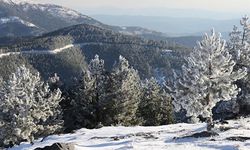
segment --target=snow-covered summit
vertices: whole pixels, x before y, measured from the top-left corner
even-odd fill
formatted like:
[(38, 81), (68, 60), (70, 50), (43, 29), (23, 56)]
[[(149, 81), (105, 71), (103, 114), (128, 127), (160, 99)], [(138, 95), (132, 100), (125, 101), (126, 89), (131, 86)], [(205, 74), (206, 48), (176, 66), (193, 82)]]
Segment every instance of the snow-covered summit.
[(27, 143), (23, 143), (19, 146), (14, 147), (9, 150), (32, 150), (39, 147), (41, 148), (47, 146), (51, 145), (54, 143), (72, 143), (75, 147), (76, 150), (121, 150), (178, 150), (182, 149), (191, 150), (250, 150), (250, 128), (249, 123), (250, 119), (244, 119), (240, 120), (229, 121), (229, 124), (221, 125), (221, 127), (228, 128), (228, 130), (222, 131), (218, 131), (219, 136), (203, 138), (179, 138), (186, 136), (199, 132), (203, 131), (207, 128), (205, 123), (192, 124), (183, 124), (185, 123), (162, 126), (148, 127), (104, 127), (100, 129), (92, 129), (94, 130), (83, 129), (79, 130), (72, 134), (59, 135), (55, 135), (44, 138), (42, 143), (41, 141), (42, 139), (37, 140), (33, 145)]
[(37, 4), (32, 6), (34, 7), (32, 8), (36, 8), (49, 13), (50, 14), (56, 17), (61, 17), (67, 19), (65, 18), (70, 19), (76, 19), (83, 16), (82, 14), (78, 13), (78, 12), (68, 8), (55, 5), (49, 4)]
[(40, 10), (56, 17), (61, 17), (67, 19), (76, 19), (80, 17), (84, 17), (89, 18), (89, 17), (83, 15), (76, 11), (65, 7), (52, 4), (45, 4), (39, 3), (35, 1), (31, 0), (0, 0), (1, 3), (1, 1), (10, 5), (19, 5), (22, 9), (23, 10), (27, 12), (27, 11), (31, 9), (36, 10)]
[(18, 4), (27, 3), (32, 3), (33, 4), (38, 3), (32, 0), (0, 0), (1, 3), (1, 1), (9, 4)]

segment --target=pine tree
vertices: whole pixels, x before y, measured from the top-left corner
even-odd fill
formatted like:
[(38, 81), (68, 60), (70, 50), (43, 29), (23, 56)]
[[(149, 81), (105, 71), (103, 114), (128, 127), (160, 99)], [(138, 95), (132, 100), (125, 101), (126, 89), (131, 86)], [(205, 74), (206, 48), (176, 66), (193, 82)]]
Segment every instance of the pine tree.
[(90, 61), (89, 68), (90, 73), (92, 77), (93, 81), (94, 94), (93, 105), (95, 109), (96, 119), (96, 123), (98, 124), (102, 123), (100, 122), (101, 118), (101, 108), (102, 106), (100, 104), (103, 99), (102, 98), (104, 91), (105, 75), (104, 60), (101, 59), (100, 60), (98, 55), (95, 55), (95, 58)]
[(84, 71), (83, 75), (76, 88), (73, 92), (73, 97), (71, 101), (72, 108), (74, 120), (75, 124), (72, 126), (76, 126), (73, 128), (79, 128), (83, 127), (92, 128), (97, 127), (101, 120), (101, 101), (103, 101), (104, 89), (105, 78), (106, 78), (104, 66), (104, 62), (101, 58), (100, 60), (98, 55), (96, 55), (94, 59), (91, 60), (88, 66), (88, 69)]
[(66, 123), (67, 128), (70, 128), (70, 130), (82, 128), (82, 127), (93, 128), (95, 127), (95, 122), (96, 118), (93, 101), (94, 101), (94, 81), (90, 75), (90, 74), (87, 70), (82, 76), (82, 77), (78, 82), (76, 86), (70, 95), (70, 103), (72, 106), (70, 110), (68, 110), (67, 117), (67, 125)]
[(32, 141), (36, 138), (42, 136), (51, 134), (60, 129), (63, 122), (60, 120), (61, 114), (59, 102), (61, 101), (61, 92), (58, 88), (54, 91), (50, 91), (48, 84), (43, 82), (40, 77), (39, 73), (31, 73), (31, 71), (24, 66), (22, 66), (17, 69), (17, 71), (11, 75), (9, 80), (3, 83), (3, 86), (1, 87), (0, 104), (0, 146), (7, 145), (18, 144), (23, 141)]
[(243, 28), (242, 37), (241, 42), (243, 45), (245, 41), (246, 42), (249, 43), (250, 41), (250, 29), (249, 22), (249, 18), (246, 14), (240, 21), (240, 23)]
[(48, 83), (49, 85), (51, 90), (56, 90), (54, 89), (62, 88), (62, 83), (59, 76), (58, 77), (57, 73), (55, 73), (54, 76), (53, 76), (48, 79)]
[(250, 27), (249, 20), (248, 16), (244, 16), (240, 21), (242, 26), (242, 31), (239, 30), (237, 26), (234, 26), (233, 29), (229, 35), (230, 37), (230, 39), (228, 43), (228, 47), (232, 56), (236, 63), (236, 66), (240, 68), (241, 67), (247, 67), (247, 69), (250, 65), (250, 59), (249, 61), (250, 48)]
[(113, 83), (112, 84), (112, 89), (110, 90), (109, 97), (110, 95), (109, 103), (111, 103), (112, 109), (114, 113), (110, 116), (114, 122), (114, 124), (118, 124), (127, 126), (130, 125), (134, 125), (138, 123), (138, 120), (136, 116), (136, 113), (140, 99), (141, 95), (140, 80), (140, 78), (137, 71), (131, 67), (130, 67), (128, 62), (124, 57), (120, 56), (118, 64), (115, 66), (112, 72), (111, 79)]
[(142, 117), (143, 121), (143, 125), (149, 126), (147, 125), (153, 126), (171, 123), (172, 118), (171, 109), (171, 104), (170, 97), (161, 87), (157, 82), (155, 78), (151, 78), (151, 79), (145, 81), (145, 83), (143, 85), (143, 95), (140, 102), (139, 107), (139, 116)]
[(234, 60), (239, 60), (240, 58), (242, 46), (242, 32), (240, 31), (239, 30), (237, 26), (234, 26), (232, 31), (231, 31), (229, 35), (230, 37), (230, 42), (228, 42), (228, 46), (230, 51), (230, 53), (233, 57)]
[(208, 118), (208, 130), (211, 130), (212, 120), (212, 109), (216, 104), (218, 102), (222, 100), (226, 101), (236, 97), (240, 89), (233, 83), (242, 78), (246, 75), (246, 70), (240, 70), (234, 71), (235, 62), (232, 60), (232, 56), (229, 54), (228, 49), (225, 48), (225, 41), (221, 40), (220, 34), (215, 34), (213, 30), (211, 36), (205, 35), (202, 41), (198, 43), (198, 46), (194, 48), (189, 57), (185, 58), (187, 63), (182, 66), (182, 75), (175, 84), (175, 100), (174, 104), (178, 111), (183, 107), (187, 112), (187, 116), (197, 118), (200, 114), (204, 117)]
[(161, 102), (160, 106), (159, 110), (160, 108), (160, 125), (164, 125), (174, 123), (173, 108), (172, 102), (172, 98), (169, 93), (166, 92), (165, 89), (162, 89), (160, 93)]
[(242, 68), (244, 67), (247, 68), (248, 72), (247, 76), (237, 82), (237, 84), (242, 90), (237, 99), (240, 106), (240, 112), (243, 113), (249, 113), (250, 111), (248, 111), (250, 107), (250, 102), (248, 97), (250, 96), (249, 89), (250, 91), (250, 76), (249, 72), (250, 66), (250, 27), (249, 20), (248, 16), (244, 16), (241, 20), (240, 22), (242, 27), (241, 32), (235, 25), (233, 29), (233, 30), (230, 34), (230, 40), (228, 46), (230, 50), (230, 54), (232, 54), (233, 58), (236, 62), (235, 69)]

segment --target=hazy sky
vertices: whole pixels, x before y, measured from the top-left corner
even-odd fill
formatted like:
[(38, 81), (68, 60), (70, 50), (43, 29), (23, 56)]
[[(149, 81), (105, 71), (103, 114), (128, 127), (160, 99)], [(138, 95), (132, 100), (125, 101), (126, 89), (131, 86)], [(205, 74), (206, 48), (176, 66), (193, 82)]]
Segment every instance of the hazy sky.
[[(61, 5), (75, 9), (83, 12), (88, 10), (90, 14), (95, 14), (116, 13), (122, 12), (122, 14), (126, 14), (126, 13), (130, 14), (130, 10), (135, 13), (140, 11), (137, 10), (149, 10), (161, 13), (160, 9), (165, 9), (169, 8), (178, 9), (192, 9), (208, 11), (224, 12), (229, 13), (227, 12), (236, 13), (245, 13), (250, 12), (250, 0), (32, 0), (44, 3), (52, 3)], [(110, 10), (107, 9), (114, 9)]]

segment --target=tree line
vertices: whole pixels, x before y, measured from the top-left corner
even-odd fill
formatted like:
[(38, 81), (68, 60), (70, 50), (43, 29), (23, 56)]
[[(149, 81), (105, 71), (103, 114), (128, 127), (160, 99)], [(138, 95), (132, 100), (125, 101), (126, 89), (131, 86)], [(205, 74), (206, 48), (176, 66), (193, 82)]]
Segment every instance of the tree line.
[(105, 70), (104, 61), (97, 55), (90, 62), (87, 68), (82, 73), (81, 77), (71, 89), (62, 91), (60, 90), (61, 84), (60, 79), (56, 74), (46, 82), (42, 80), (38, 72), (33, 73), (24, 65), (20, 67), (11, 75), (7, 81), (1, 81), (0, 93), (0, 120), (1, 124), (0, 133), (0, 146), (9, 146), (17, 144), (24, 141), (28, 141), (32, 142), (34, 139), (56, 133), (65, 132), (69, 132), (76, 129), (83, 128), (96, 128), (104, 126), (119, 125), (129, 126), (134, 125), (160, 125), (173, 123), (171, 101), (171, 97), (157, 81), (154, 77), (147, 80), (141, 80), (137, 71), (130, 66), (128, 61), (120, 55), (119, 60), (109, 72)]

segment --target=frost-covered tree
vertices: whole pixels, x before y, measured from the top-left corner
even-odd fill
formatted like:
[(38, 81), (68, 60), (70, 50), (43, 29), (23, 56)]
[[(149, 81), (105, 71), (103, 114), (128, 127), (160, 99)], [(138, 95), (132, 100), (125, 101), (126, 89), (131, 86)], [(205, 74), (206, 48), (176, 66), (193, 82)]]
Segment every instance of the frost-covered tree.
[(7, 145), (5, 146), (16, 144), (18, 144), (23, 141), (32, 141), (37, 137), (46, 135), (51, 134), (60, 129), (63, 122), (60, 120), (61, 114), (59, 102), (61, 101), (61, 92), (58, 88), (54, 91), (50, 91), (48, 84), (43, 82), (40, 77), (39, 73), (33, 73), (23, 65), (17, 69), (17, 71), (11, 75), (8, 81), (4, 82), (0, 90), (1, 91), (0, 100), (0, 146)]
[(108, 109), (112, 109), (114, 113), (110, 116), (114, 122), (114, 124), (118, 124), (127, 126), (130, 125), (134, 125), (138, 123), (138, 121), (136, 115), (137, 110), (141, 95), (140, 77), (139, 76), (137, 71), (131, 67), (130, 68), (129, 63), (124, 57), (120, 56), (119, 61), (113, 69), (111, 77), (112, 82), (112, 87), (109, 92), (108, 94), (110, 98), (109, 99), (109, 103), (111, 103), (112, 108), (105, 108)]
[(234, 60), (238, 60), (240, 59), (242, 44), (242, 33), (238, 28), (237, 26), (234, 26), (232, 31), (231, 31), (229, 35), (230, 37), (230, 42), (229, 40), (228, 45), (230, 52), (230, 53), (233, 57)]
[(250, 52), (249, 53), (250, 47), (250, 25), (248, 16), (244, 16), (241, 20), (240, 22), (242, 27), (242, 31), (237, 28), (239, 27), (235, 26), (234, 26), (232, 31), (229, 33), (230, 39), (228, 43), (228, 47), (230, 51), (230, 53), (233, 57), (233, 58), (236, 62), (237, 67), (246, 67), (248, 68), (250, 64), (249, 56)]
[(145, 81), (142, 86), (143, 90), (142, 89), (143, 92), (138, 111), (140, 117), (142, 117), (143, 123), (143, 125), (151, 125), (149, 126), (155, 125), (159, 125), (171, 123), (172, 118), (171, 107), (171, 99), (169, 95), (165, 92), (157, 82), (155, 78), (151, 78), (151, 79)]
[(50, 87), (51, 90), (54, 90), (62, 87), (62, 81), (61, 83), (60, 78), (57, 74), (56, 72), (54, 75), (55, 76), (53, 76), (48, 79), (48, 83)]
[(240, 21), (241, 26), (243, 27), (242, 38), (241, 37), (242, 44), (245, 42), (250, 42), (250, 31), (249, 18), (246, 14)]
[(248, 16), (244, 16), (240, 21), (242, 29), (240, 31), (235, 25), (233, 29), (233, 30), (230, 34), (230, 39), (228, 45), (230, 52), (233, 56), (233, 58), (236, 62), (235, 69), (241, 68), (243, 67), (247, 68), (248, 72), (247, 76), (237, 82), (237, 84), (242, 90), (237, 99), (240, 106), (240, 112), (243, 113), (250, 113), (250, 111), (248, 111), (250, 107), (250, 98), (249, 100), (250, 92), (250, 72), (249, 74), (250, 66), (250, 25)]
[(101, 111), (101, 106), (100, 104), (103, 99), (102, 99), (104, 92), (104, 87), (105, 89), (104, 83), (105, 85), (105, 80), (106, 76), (105, 75), (104, 60), (101, 59), (100, 60), (98, 55), (95, 55), (95, 58), (90, 61), (89, 68), (90, 75), (92, 76), (94, 89), (94, 98), (93, 103), (96, 113), (96, 123), (100, 123)]
[(76, 87), (71, 92), (69, 96), (70, 100), (70, 104), (73, 106), (67, 111), (66, 116), (67, 114), (66, 121), (66, 127), (70, 129), (70, 130), (82, 128), (82, 127), (93, 128), (95, 127), (95, 123), (96, 117), (94, 108), (93, 104), (94, 98), (94, 81), (90, 75), (91, 74), (87, 71), (86, 71), (76, 85)]
[(189, 57), (186, 58), (186, 63), (182, 67), (182, 75), (178, 79), (176, 78), (174, 99), (175, 98), (174, 104), (176, 109), (179, 110), (182, 108), (187, 111), (187, 116), (192, 117), (195, 119), (200, 115), (208, 119), (208, 130), (212, 129), (211, 128), (212, 122), (212, 109), (216, 104), (218, 102), (222, 100), (226, 101), (236, 97), (240, 89), (233, 83), (238, 80), (242, 78), (246, 75), (246, 70), (242, 69), (235, 71), (234, 69), (235, 63), (232, 58), (228, 51), (225, 47), (225, 41), (221, 40), (220, 34), (216, 34), (213, 30), (210, 36), (206, 34), (201, 42), (199, 42), (197, 47), (194, 48)]
[(74, 121), (71, 121), (76, 123), (74, 125), (76, 129), (77, 128), (85, 127), (92, 128), (96, 127), (100, 122), (101, 118), (101, 101), (103, 101), (104, 90), (104, 86), (106, 78), (104, 66), (104, 62), (101, 58), (100, 60), (98, 55), (96, 55), (94, 59), (91, 60), (88, 66), (88, 69), (84, 71), (83, 75), (78, 84), (75, 91), (73, 93), (73, 97), (71, 101), (73, 116), (75, 117)]

